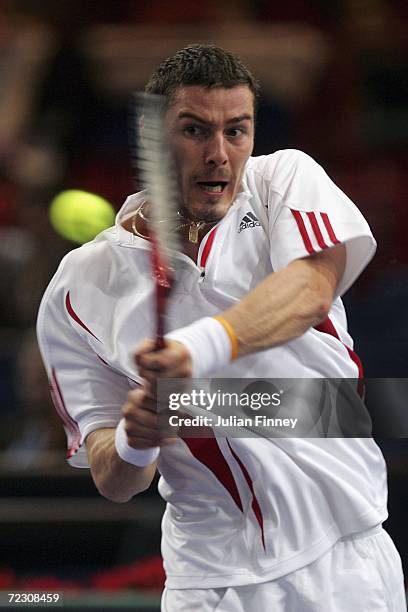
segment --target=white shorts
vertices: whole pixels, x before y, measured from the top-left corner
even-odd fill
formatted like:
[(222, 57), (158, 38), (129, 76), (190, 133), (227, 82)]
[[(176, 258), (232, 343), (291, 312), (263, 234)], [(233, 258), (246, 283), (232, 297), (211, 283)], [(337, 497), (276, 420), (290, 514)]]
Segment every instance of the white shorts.
[(342, 538), (326, 553), (314, 562), (294, 572), (273, 581), (245, 586), (211, 589), (165, 589), (162, 598), (162, 612), (359, 612), (407, 612), (401, 559), (391, 539), (380, 525), (366, 531)]

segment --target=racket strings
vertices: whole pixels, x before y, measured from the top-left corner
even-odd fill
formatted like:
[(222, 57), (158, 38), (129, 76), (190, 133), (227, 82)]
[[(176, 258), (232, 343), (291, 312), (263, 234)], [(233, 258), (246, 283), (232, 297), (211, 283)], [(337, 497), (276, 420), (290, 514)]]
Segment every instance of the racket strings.
[(149, 209), (149, 220), (156, 238), (157, 247), (161, 260), (166, 260), (170, 266), (174, 255), (171, 253), (179, 250), (179, 242), (175, 227), (177, 223), (178, 200), (177, 196), (178, 190), (177, 174), (172, 151), (167, 136), (165, 124), (165, 113), (166, 107), (164, 97), (148, 94), (136, 94), (136, 115), (134, 123), (136, 133), (135, 164), (138, 174), (138, 178), (150, 204)]

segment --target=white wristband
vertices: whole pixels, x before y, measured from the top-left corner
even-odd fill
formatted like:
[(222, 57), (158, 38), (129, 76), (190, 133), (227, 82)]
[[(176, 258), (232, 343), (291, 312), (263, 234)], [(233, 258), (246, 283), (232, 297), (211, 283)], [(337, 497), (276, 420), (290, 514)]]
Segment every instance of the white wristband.
[(138, 467), (145, 467), (155, 461), (159, 455), (160, 447), (155, 447), (144, 449), (136, 449), (128, 445), (126, 432), (124, 427), (125, 423), (125, 419), (123, 417), (116, 428), (115, 439), (115, 445), (117, 453), (122, 460)]
[(210, 317), (205, 317), (188, 326), (173, 331), (166, 335), (166, 338), (177, 341), (185, 345), (191, 355), (192, 361), (192, 378), (206, 378), (222, 369), (230, 363), (232, 359), (232, 350), (230, 338), (225, 328), (217, 319)]

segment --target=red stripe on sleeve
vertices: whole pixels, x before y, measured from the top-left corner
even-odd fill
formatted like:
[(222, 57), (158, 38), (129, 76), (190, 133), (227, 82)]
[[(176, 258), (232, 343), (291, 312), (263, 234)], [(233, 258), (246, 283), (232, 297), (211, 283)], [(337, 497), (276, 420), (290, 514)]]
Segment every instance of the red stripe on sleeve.
[(326, 229), (328, 233), (329, 237), (333, 244), (339, 244), (341, 243), (337, 238), (331, 224), (327, 213), (323, 213), (321, 212), (320, 214)]
[(315, 253), (315, 249), (313, 247), (301, 214), (298, 210), (290, 209), (294, 217), (301, 235), (304, 244), (306, 249), (309, 254)]
[(71, 303), (70, 298), (70, 293), (69, 290), (66, 296), (65, 302), (68, 313), (71, 317), (74, 320), (84, 329), (89, 333), (97, 340), (100, 342), (99, 338), (92, 332), (78, 316), (74, 310)]
[(240, 511), (243, 512), (243, 507), (237, 486), (231, 470), (217, 443), (216, 439), (213, 437), (211, 438), (182, 438), (189, 448), (194, 457), (209, 469), (229, 493)]
[(252, 508), (254, 512), (256, 518), (261, 530), (261, 537), (264, 550), (265, 550), (265, 543), (264, 530), (263, 517), (261, 509), (258, 501), (254, 491), (253, 482), (246, 467), (231, 446), (229, 441), (230, 440), (226, 439), (231, 452), (233, 456), (237, 462), (244, 476), (252, 495)]
[(312, 228), (317, 240), (318, 244), (321, 249), (324, 249), (328, 247), (325, 242), (322, 234), (320, 229), (314, 212), (307, 212), (307, 215), (311, 224)]
[(52, 372), (50, 384), (50, 389), (55, 408), (70, 436), (67, 458), (71, 457), (76, 453), (80, 446), (81, 434), (77, 423), (69, 414), (67, 410), (60, 386), (57, 379), (56, 373), (54, 368), (52, 368)]

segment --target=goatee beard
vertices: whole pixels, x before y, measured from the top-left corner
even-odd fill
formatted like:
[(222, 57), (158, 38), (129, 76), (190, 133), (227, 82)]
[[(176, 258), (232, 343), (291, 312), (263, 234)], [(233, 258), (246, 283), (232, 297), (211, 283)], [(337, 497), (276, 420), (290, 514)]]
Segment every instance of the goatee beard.
[(206, 223), (216, 222), (221, 220), (224, 215), (216, 215), (213, 210), (208, 210), (203, 212), (199, 214), (195, 214), (185, 206), (180, 206), (179, 211), (182, 216), (192, 221), (196, 221), (197, 222), (202, 221)]

